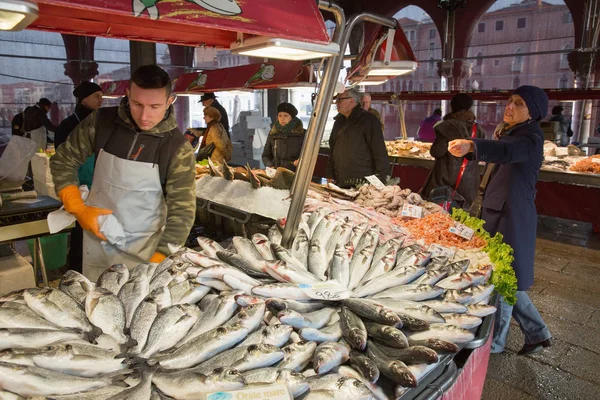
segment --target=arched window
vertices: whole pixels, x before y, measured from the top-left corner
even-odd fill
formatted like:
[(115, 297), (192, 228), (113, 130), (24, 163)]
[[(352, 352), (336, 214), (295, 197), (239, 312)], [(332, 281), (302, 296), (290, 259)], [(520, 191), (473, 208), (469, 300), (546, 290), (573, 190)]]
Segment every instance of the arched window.
[(408, 85), (408, 89), (409, 91), (413, 91), (413, 80), (410, 80)]
[(521, 53), (521, 49), (520, 48), (516, 50), (512, 65), (512, 71), (515, 72), (522, 72), (523, 64), (523, 56), (519, 54)]
[(569, 68), (568, 59), (568, 55), (569, 53), (567, 51), (572, 49), (572, 47), (568, 44), (563, 47), (564, 53), (561, 53), (560, 58), (560, 64), (559, 68), (561, 69), (565, 69)]
[(438, 91), (438, 84), (439, 83), (435, 82), (433, 84), (433, 91)]
[(515, 89), (519, 87), (520, 85), (521, 87), (520, 83), (520, 79), (519, 76), (516, 76), (513, 81), (513, 89)]
[(435, 62), (433, 58), (434, 57), (431, 57), (428, 62), (427, 75), (429, 77), (431, 77), (435, 75)]
[(483, 53), (481, 52), (480, 51), (477, 55), (476, 64), (477, 66), (481, 66), (483, 63)]
[(404, 81), (402, 83), (402, 91), (407, 91), (407, 83), (408, 82)]
[(569, 83), (568, 78), (565, 74), (563, 74), (559, 81), (559, 88), (561, 89), (565, 89), (569, 87)]

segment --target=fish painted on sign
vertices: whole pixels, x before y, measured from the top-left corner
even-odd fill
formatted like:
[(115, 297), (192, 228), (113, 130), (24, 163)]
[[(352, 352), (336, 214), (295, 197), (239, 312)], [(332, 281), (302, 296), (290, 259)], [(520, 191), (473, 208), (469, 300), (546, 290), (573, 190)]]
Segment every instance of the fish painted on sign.
[[(241, 14), (242, 10), (235, 0), (186, 0), (189, 2), (199, 6), (215, 13), (226, 16), (233, 16)], [(150, 18), (155, 20), (160, 18), (159, 9), (158, 11), (157, 4), (162, 0), (132, 0), (132, 9), (135, 17), (139, 17), (145, 12), (147, 12)]]
[(249, 78), (244, 87), (249, 87), (253, 85), (259, 84), (273, 80), (275, 73), (275, 66), (270, 64), (261, 64), (260, 68), (253, 76)]

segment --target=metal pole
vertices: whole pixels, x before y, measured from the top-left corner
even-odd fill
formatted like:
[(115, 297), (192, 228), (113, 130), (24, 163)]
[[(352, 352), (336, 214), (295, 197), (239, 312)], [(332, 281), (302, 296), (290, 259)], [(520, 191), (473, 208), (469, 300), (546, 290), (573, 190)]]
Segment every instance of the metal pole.
[(341, 54), (328, 60), (323, 78), (313, 111), (311, 120), (309, 124), (296, 175), (296, 181), (283, 233), (282, 243), (284, 247), (289, 248), (295, 236), (318, 155), (319, 148), (326, 122), (326, 117), (332, 100), (336, 82), (343, 61), (345, 50), (353, 28), (363, 20), (392, 28), (396, 28), (396, 20), (367, 13), (360, 13), (353, 17), (346, 24), (343, 11), (338, 5), (329, 1), (319, 0), (319, 8), (332, 12), (336, 19), (336, 28), (332, 42), (339, 44)]

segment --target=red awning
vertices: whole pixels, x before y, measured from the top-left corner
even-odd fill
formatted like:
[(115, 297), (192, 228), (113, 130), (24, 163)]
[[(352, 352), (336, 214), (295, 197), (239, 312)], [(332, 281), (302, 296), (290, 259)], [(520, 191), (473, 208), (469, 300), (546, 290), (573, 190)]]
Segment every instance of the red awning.
[(70, 34), (105, 37), (142, 41), (161, 42), (181, 45), (200, 46), (204, 45), (228, 48), (237, 37), (237, 32), (317, 43), (326, 43), (330, 41), (322, 16), (315, 0), (262, 0), (258, 1), (238, 0), (39, 0), (39, 18), (29, 27), (33, 29), (53, 31)]
[(129, 80), (122, 80), (120, 81), (107, 81), (100, 84), (101, 89), (103, 93), (103, 96), (118, 97), (126, 95), (126, 90), (129, 85)]
[(299, 82), (309, 82), (310, 74), (310, 66), (303, 66), (303, 62), (285, 61), (275, 61), (261, 64), (252, 64), (229, 68), (203, 71), (199, 73), (190, 73), (180, 76), (174, 86), (174, 93), (199, 93), (240, 89), (266, 89), (295, 84)]

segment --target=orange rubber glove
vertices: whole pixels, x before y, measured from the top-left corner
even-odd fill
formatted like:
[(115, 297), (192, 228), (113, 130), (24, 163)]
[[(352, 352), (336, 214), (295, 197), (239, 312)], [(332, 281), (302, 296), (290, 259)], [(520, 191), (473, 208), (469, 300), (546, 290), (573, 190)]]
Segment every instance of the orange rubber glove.
[(74, 185), (70, 185), (60, 190), (58, 194), (63, 203), (65, 210), (74, 215), (77, 219), (82, 228), (89, 231), (102, 240), (106, 242), (106, 237), (99, 231), (98, 216), (112, 214), (112, 210), (89, 206), (85, 205), (80, 193), (78, 187)]
[(155, 252), (150, 259), (149, 262), (154, 263), (159, 263), (166, 259), (166, 255), (163, 254), (159, 252)]

